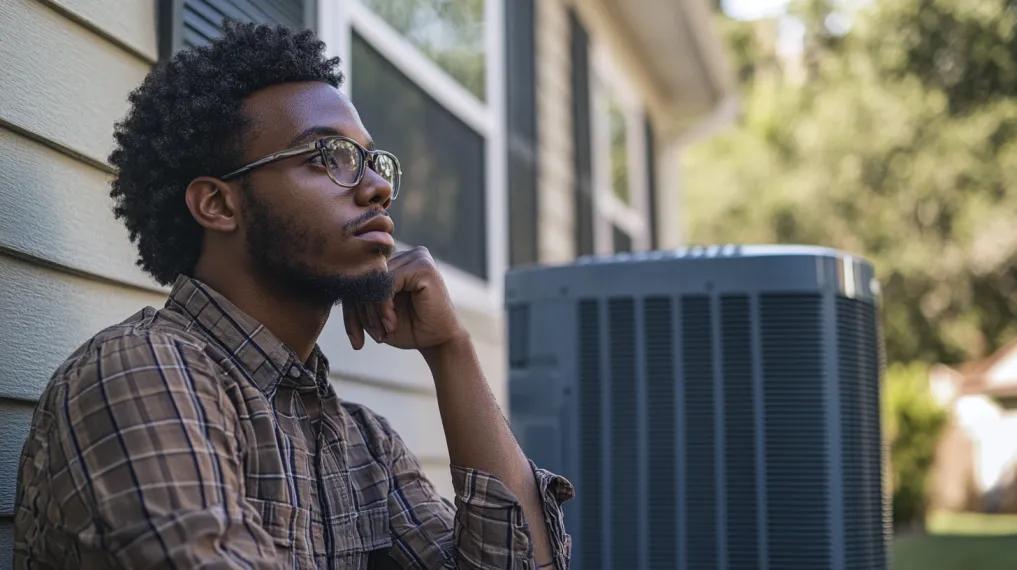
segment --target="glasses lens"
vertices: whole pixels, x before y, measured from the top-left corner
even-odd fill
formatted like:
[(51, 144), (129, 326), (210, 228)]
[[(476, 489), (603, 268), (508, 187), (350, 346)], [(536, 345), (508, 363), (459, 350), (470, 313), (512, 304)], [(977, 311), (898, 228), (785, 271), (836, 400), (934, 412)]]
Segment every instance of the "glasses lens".
[(352, 185), (356, 183), (360, 171), (362, 158), (358, 148), (349, 141), (341, 139), (331, 139), (326, 146), (326, 153), (328, 160), (328, 168), (337, 181), (341, 184)]
[(375, 155), (373, 163), (373, 170), (386, 180), (392, 188), (393, 192), (393, 199), (397, 196), (399, 188), (399, 181), (400, 176), (398, 163), (393, 155), (386, 153), (379, 153)]

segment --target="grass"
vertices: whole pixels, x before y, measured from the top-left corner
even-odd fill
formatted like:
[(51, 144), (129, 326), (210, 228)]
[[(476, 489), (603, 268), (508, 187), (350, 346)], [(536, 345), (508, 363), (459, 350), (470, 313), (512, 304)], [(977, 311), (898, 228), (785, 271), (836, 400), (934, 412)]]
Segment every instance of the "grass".
[(956, 513), (941, 511), (931, 513), (926, 520), (927, 529), (930, 534), (945, 535), (989, 536), (1010, 535), (1017, 535), (1017, 514)]
[(953, 513), (939, 512), (930, 514), (927, 520), (928, 535), (908, 534), (896, 536), (893, 545), (893, 570), (1011, 570), (1017, 568), (1017, 515), (997, 515), (977, 513)]

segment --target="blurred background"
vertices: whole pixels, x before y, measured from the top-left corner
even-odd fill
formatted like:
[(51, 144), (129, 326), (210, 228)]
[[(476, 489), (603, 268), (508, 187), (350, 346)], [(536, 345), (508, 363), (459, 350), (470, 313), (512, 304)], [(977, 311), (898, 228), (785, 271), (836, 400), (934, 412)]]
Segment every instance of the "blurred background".
[(1014, 225), (1017, 146), (1017, 3), (1004, 0), (797, 1), (729, 0), (715, 4), (718, 26), (739, 82), (739, 111), (733, 125), (688, 149), (683, 159), (685, 239), (698, 243), (806, 243), (827, 245), (860, 254), (874, 262), (883, 292), (883, 322), (888, 364), (883, 395), (885, 437), (891, 453), (896, 568), (1011, 568), (1017, 562), (1017, 345), (1013, 345), (1017, 296), (1017, 233)]
[[(1017, 343), (1017, 233), (1013, 220), (1017, 211), (1017, 3), (1006, 0), (121, 0), (5, 0), (0, 3), (0, 540), (0, 568), (10, 559), (15, 470), (32, 409), (52, 370), (84, 339), (146, 305), (161, 306), (167, 292), (134, 265), (135, 253), (121, 224), (113, 220), (108, 192), (113, 126), (127, 111), (127, 95), (152, 67), (178, 50), (217, 37), (223, 17), (312, 28), (343, 61), (347, 90), (379, 145), (400, 155), (407, 175), (394, 214), (402, 244), (425, 244), (437, 257), (499, 401), (508, 402), (503, 276), (513, 266), (570, 262), (581, 256), (715, 243), (805, 243), (840, 248), (873, 261), (882, 287), (887, 369), (882, 400), (895, 528), (894, 568), (1017, 568)], [(392, 420), (444, 494), (451, 494), (447, 455), (429, 374), (420, 357), (374, 345), (354, 353), (335, 318), (320, 337), (340, 396), (366, 404)]]

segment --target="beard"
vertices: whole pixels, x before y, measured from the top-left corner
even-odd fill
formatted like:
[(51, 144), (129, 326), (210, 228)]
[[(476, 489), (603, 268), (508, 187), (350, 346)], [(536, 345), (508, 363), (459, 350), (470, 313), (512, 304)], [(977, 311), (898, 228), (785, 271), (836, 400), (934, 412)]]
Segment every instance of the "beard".
[[(284, 295), (303, 300), (315, 305), (332, 306), (341, 303), (353, 304), (383, 301), (392, 295), (393, 279), (387, 271), (378, 270), (352, 276), (341, 272), (329, 273), (300, 260), (306, 257), (323, 258), (330, 236), (323, 232), (316, 232), (292, 219), (286, 219), (277, 215), (255, 197), (255, 193), (245, 179), (242, 184), (245, 191), (244, 215), (249, 220), (246, 237), (246, 246), (256, 272), (262, 280)], [(386, 215), (376, 212), (370, 212), (345, 225), (342, 232), (348, 237), (352, 236), (352, 229), (375, 215)], [(385, 254), (384, 248), (379, 248), (379, 255)]]

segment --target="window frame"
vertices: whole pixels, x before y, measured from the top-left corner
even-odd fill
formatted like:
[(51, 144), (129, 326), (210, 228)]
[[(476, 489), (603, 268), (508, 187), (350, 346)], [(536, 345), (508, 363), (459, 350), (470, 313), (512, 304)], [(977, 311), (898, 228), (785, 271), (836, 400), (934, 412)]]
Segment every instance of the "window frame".
[[(596, 41), (591, 45), (590, 72), (591, 126), (594, 246), (595, 253), (604, 255), (615, 253), (613, 231), (616, 227), (630, 238), (633, 251), (646, 251), (652, 246), (649, 201), (650, 187), (646, 161), (645, 107), (633, 82), (615, 62), (606, 46)], [(617, 197), (612, 186), (609, 99), (613, 99), (624, 116), (625, 124), (627, 179), (631, 204), (626, 203)]]
[[(456, 305), (490, 314), (500, 313), (503, 296), (503, 277), (508, 261), (507, 243), (508, 215), (507, 189), (505, 71), (503, 41), (504, 11), (503, 0), (485, 0), (485, 101), (481, 100), (367, 6), (357, 0), (348, 0), (344, 2), (318, 2), (318, 35), (325, 42), (328, 56), (340, 56), (345, 80), (342, 90), (349, 95), (356, 78), (352, 68), (351, 52), (354, 32), (384, 57), (396, 68), (450, 113), (461, 120), (485, 140), (485, 171), (484, 224), (486, 233), (487, 279), (481, 278), (440, 259), (436, 261)], [(412, 245), (397, 240), (398, 249), (404, 249)]]

